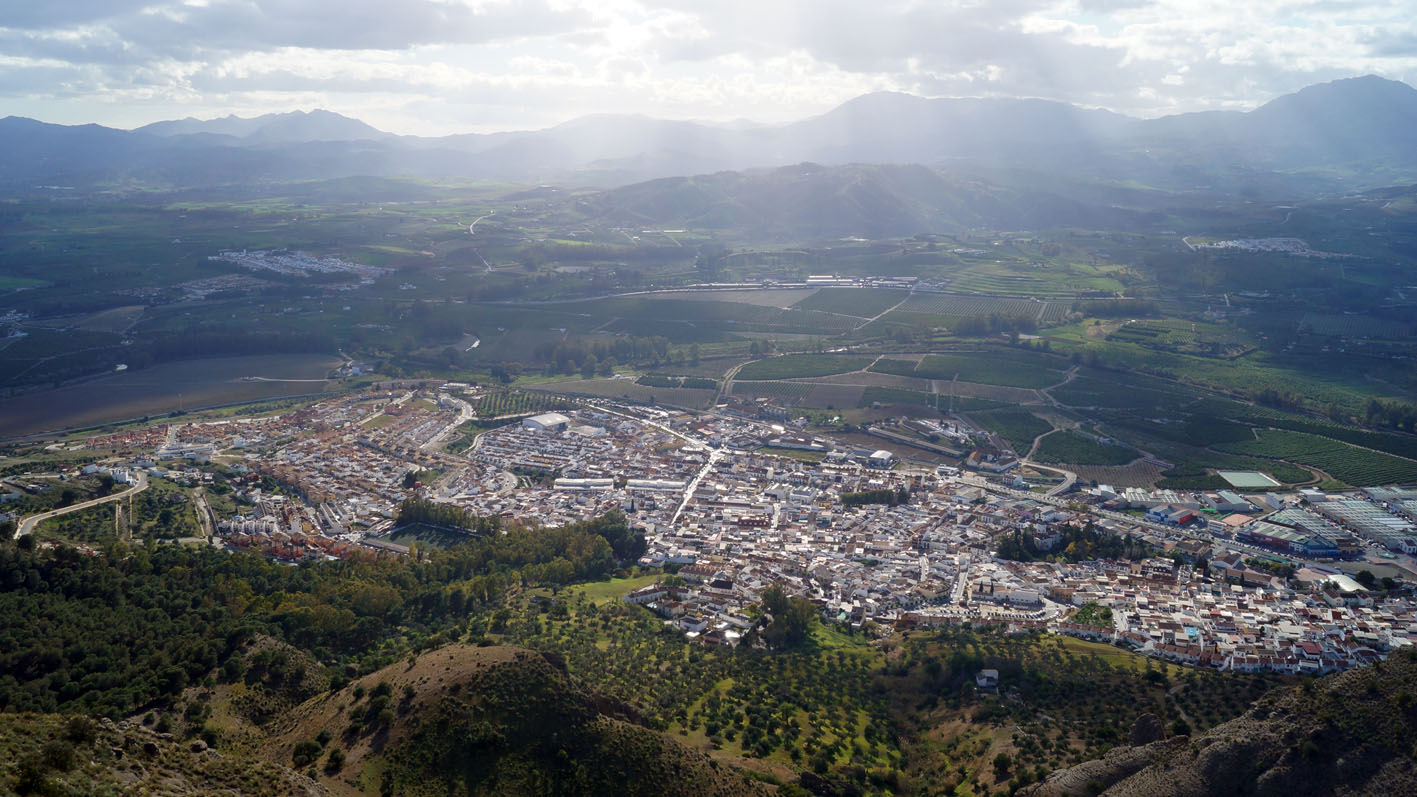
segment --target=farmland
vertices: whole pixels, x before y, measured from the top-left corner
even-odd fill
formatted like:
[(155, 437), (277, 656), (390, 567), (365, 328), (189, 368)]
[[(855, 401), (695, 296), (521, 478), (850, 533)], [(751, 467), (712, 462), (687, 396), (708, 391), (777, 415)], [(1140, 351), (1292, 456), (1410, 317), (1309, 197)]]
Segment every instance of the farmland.
[(567, 408), (569, 402), (544, 394), (521, 391), (496, 391), (479, 396), (473, 404), (474, 410), (480, 418), (493, 418), (522, 415), (527, 415)]
[(957, 396), (952, 399), (947, 395), (897, 388), (872, 386), (866, 388), (858, 406), (867, 407), (877, 402), (883, 405), (917, 405), (929, 407), (937, 407), (942, 411), (947, 410), (952, 404), (956, 411), (969, 411), (998, 409), (1010, 406), (1005, 402), (961, 396)]
[(578, 379), (538, 384), (535, 389), (556, 393), (625, 399), (649, 403), (661, 403), (676, 406), (701, 409), (707, 407), (716, 393), (711, 390), (676, 388), (657, 388), (640, 385), (629, 379), (605, 378), (601, 379)]
[(834, 375), (863, 369), (872, 364), (874, 358), (815, 354), (792, 354), (757, 361), (746, 364), (739, 371), (736, 377), (748, 380), (767, 380)]
[(1055, 427), (1028, 410), (1009, 408), (989, 411), (971, 413), (970, 419), (983, 428), (1001, 437), (1009, 443), (1016, 453), (1023, 454), (1027, 452), (1037, 436), (1051, 431)]
[(1158, 350), (1212, 357), (1233, 358), (1255, 350), (1255, 343), (1252, 338), (1234, 327), (1217, 324), (1171, 319), (1155, 319), (1146, 321), (1132, 321), (1124, 324), (1107, 336), (1108, 341), (1129, 343)]
[[(85, 383), (6, 398), (4, 412), (0, 414), (0, 436), (9, 437), (63, 428), (84, 427), (202, 407), (324, 392), (334, 385), (324, 378), (340, 362), (332, 357), (317, 355), (260, 355), (256, 356), (177, 361), (102, 377)], [(246, 381), (242, 377), (260, 377), (274, 381)]]
[(1356, 486), (1369, 486), (1417, 480), (1417, 462), (1363, 449), (1337, 441), (1305, 433), (1280, 430), (1257, 430), (1255, 440), (1228, 444), (1218, 447), (1223, 450), (1238, 454), (1289, 461), (1321, 469), (1337, 480)]
[(883, 359), (870, 369), (879, 372), (946, 380), (957, 378), (964, 381), (1024, 388), (1044, 388), (1062, 381), (1065, 364), (1064, 360), (1026, 352), (1001, 349), (997, 350), (929, 354), (917, 365), (903, 361)]
[(899, 307), (899, 312), (959, 318), (986, 318), (992, 315), (1011, 317), (1023, 316), (1032, 318), (1041, 323), (1050, 323), (1061, 319), (1071, 305), (1067, 302), (1052, 302), (1000, 297), (938, 293), (916, 293)]
[(734, 395), (764, 397), (777, 399), (792, 403), (806, 397), (811, 391), (814, 383), (798, 382), (770, 381), (749, 381), (735, 380), (733, 384)]
[(1298, 330), (1302, 333), (1331, 337), (1385, 339), (1396, 339), (1408, 337), (1412, 331), (1410, 324), (1399, 321), (1362, 315), (1337, 315), (1317, 313), (1307, 313), (1300, 319)]
[(822, 288), (811, 295), (797, 302), (796, 307), (805, 310), (814, 310), (868, 318), (879, 314), (906, 299), (909, 293), (899, 290), (859, 288)]
[(1070, 430), (1062, 430), (1043, 436), (1032, 458), (1042, 462), (1068, 464), (1111, 466), (1122, 466), (1140, 456), (1139, 451), (1124, 445), (1102, 443), (1092, 437)]

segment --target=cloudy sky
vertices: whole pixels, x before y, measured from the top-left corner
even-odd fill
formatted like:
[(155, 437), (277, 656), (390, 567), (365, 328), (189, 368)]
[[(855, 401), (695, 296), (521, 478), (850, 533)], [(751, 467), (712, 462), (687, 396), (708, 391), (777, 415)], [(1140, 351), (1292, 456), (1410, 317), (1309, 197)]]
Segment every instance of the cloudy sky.
[(126, 128), (162, 119), (327, 108), (395, 132), (428, 134), (538, 128), (593, 112), (638, 113), (667, 118), (780, 122), (820, 113), (851, 97), (883, 88), (931, 96), (1023, 96), (1056, 99), (1143, 116), (1218, 108), (1247, 108), (1312, 83), (1369, 73), (1417, 84), (1417, 17), (1411, 0), (517, 0), (5, 0), (0, 11), (0, 112), (62, 123), (96, 122)]

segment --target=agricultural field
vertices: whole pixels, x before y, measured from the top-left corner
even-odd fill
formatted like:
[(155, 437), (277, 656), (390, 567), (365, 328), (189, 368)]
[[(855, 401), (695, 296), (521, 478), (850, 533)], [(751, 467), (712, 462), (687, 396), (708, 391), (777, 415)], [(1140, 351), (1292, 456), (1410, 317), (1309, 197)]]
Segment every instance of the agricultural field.
[(564, 400), (538, 393), (515, 390), (505, 390), (482, 394), (472, 405), (479, 418), (488, 419), (533, 414), (564, 409), (570, 404)]
[(649, 387), (670, 388), (682, 388), (715, 390), (719, 387), (716, 380), (701, 377), (654, 374), (647, 374), (636, 378), (636, 384)]
[(1120, 444), (1105, 444), (1091, 437), (1072, 430), (1061, 430), (1048, 434), (1041, 439), (1032, 459), (1047, 463), (1110, 466), (1123, 466), (1142, 455), (1134, 449)]
[(942, 412), (948, 410), (952, 403), (955, 410), (963, 412), (998, 409), (1010, 406), (1009, 403), (985, 399), (957, 396), (952, 399), (945, 393), (937, 394), (898, 388), (870, 386), (865, 389), (858, 407), (868, 407), (878, 402), (883, 406), (898, 405), (915, 405), (935, 408), (938, 402), (938, 407)]
[(789, 403), (794, 403), (804, 398), (810, 393), (814, 383), (800, 382), (768, 381), (747, 381), (735, 380), (733, 384), (733, 395), (763, 397), (777, 399)]
[(904, 290), (860, 288), (820, 288), (812, 295), (797, 302), (796, 307), (803, 310), (814, 310), (866, 318), (874, 317), (907, 299), (909, 293)]
[(1025, 316), (1036, 320), (1041, 324), (1060, 320), (1070, 307), (1069, 302), (1051, 302), (1012, 298), (955, 294), (917, 292), (900, 306), (899, 312), (955, 318), (986, 318), (992, 315), (1011, 317)]
[[(686, 291), (664, 291), (643, 294), (643, 298), (655, 300), (675, 300), (728, 302), (753, 306), (785, 309), (800, 305), (819, 291), (816, 287), (804, 289), (770, 289), (706, 291), (702, 290)], [(804, 309), (831, 309), (824, 307), (804, 307)]]
[(1051, 431), (1054, 427), (1047, 421), (1024, 409), (1009, 408), (989, 411), (971, 413), (969, 417), (974, 423), (1006, 440), (1016, 453), (1022, 455), (1027, 453), (1035, 438)]
[(932, 380), (920, 378), (881, 373), (867, 370), (829, 376), (801, 378), (797, 381), (861, 385), (867, 387), (884, 387), (928, 392), (934, 388)]
[(1305, 313), (1299, 322), (1298, 331), (1302, 334), (1310, 334), (1327, 337), (1382, 339), (1392, 340), (1408, 338), (1412, 332), (1411, 324), (1400, 321), (1363, 315), (1338, 315), (1314, 313)]
[(1157, 350), (1225, 359), (1232, 359), (1253, 351), (1257, 347), (1254, 339), (1237, 328), (1219, 324), (1187, 321), (1180, 319), (1153, 319), (1144, 321), (1130, 321), (1120, 326), (1105, 338), (1109, 341), (1133, 344)]
[(1299, 432), (1267, 429), (1256, 431), (1256, 440), (1221, 445), (1217, 448), (1233, 453), (1271, 459), (1285, 460), (1321, 469), (1335, 479), (1353, 486), (1372, 486), (1417, 481), (1417, 462), (1355, 447), (1338, 441)]
[(177, 361), (105, 376), (80, 384), (5, 398), (5, 410), (0, 415), (0, 437), (9, 437), (67, 428), (81, 428), (176, 411), (325, 392), (336, 384), (325, 379), (330, 370), (341, 364), (336, 358), (322, 355), (259, 355), (253, 356)]
[(1048, 394), (1062, 404), (1070, 407), (1112, 409), (1155, 410), (1158, 414), (1169, 415), (1204, 395), (1193, 389), (1163, 380), (1137, 374), (1099, 371), (1091, 369), (1083, 369), (1069, 382), (1049, 389)]
[(698, 409), (706, 408), (716, 395), (714, 390), (675, 388), (656, 388), (639, 385), (629, 379), (604, 378), (600, 379), (578, 379), (536, 384), (535, 389), (558, 393), (623, 399)]
[(964, 381), (1013, 387), (1039, 389), (1062, 382), (1067, 364), (1060, 358), (1020, 351), (999, 349), (969, 352), (955, 352), (926, 355), (917, 366), (911, 367), (905, 361), (882, 359), (870, 369), (878, 372), (945, 380), (958, 379)]
[(1149, 460), (1141, 460), (1122, 466), (1071, 465), (1069, 469), (1075, 472), (1082, 482), (1094, 482), (1112, 485), (1116, 487), (1135, 487), (1152, 488), (1164, 478), (1162, 467)]
[(866, 357), (823, 354), (789, 354), (748, 363), (739, 370), (736, 378), (748, 380), (770, 380), (835, 375), (863, 369), (872, 364), (874, 358)]
[(1118, 291), (1124, 287), (1119, 281), (1107, 276), (1048, 269), (1021, 263), (999, 263), (995, 262), (972, 265), (955, 273), (950, 281), (950, 288), (959, 291), (1020, 296), (1061, 297), (1073, 297), (1089, 291)]
[(799, 402), (798, 407), (837, 410), (858, 407), (865, 389), (863, 386), (823, 384), (817, 383), (812, 385), (811, 391)]

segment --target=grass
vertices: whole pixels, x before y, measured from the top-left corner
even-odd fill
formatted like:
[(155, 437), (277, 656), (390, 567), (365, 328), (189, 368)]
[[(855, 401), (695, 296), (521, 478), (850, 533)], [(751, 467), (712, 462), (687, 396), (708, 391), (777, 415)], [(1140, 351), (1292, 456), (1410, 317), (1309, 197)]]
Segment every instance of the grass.
[(582, 595), (593, 604), (600, 605), (621, 598), (625, 595), (643, 587), (652, 585), (663, 578), (662, 574), (650, 574), (628, 578), (614, 578), (608, 581), (586, 583), (567, 590), (574, 595)]

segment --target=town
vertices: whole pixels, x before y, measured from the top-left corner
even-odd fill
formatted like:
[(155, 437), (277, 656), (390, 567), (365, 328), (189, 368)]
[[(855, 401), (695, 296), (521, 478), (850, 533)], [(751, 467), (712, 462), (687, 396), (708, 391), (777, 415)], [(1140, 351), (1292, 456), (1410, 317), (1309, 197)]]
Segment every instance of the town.
[[(762, 592), (773, 584), (814, 601), (825, 618), (865, 631), (954, 625), (1051, 632), (1110, 642), (1161, 659), (1222, 670), (1314, 674), (1361, 666), (1417, 640), (1417, 601), (1398, 579), (1377, 580), (1353, 565), (1394, 568), (1417, 549), (1417, 488), (1375, 487), (1337, 495), (1304, 489), (1286, 493), (1262, 473), (1222, 473), (1235, 489), (1189, 492), (1068, 483), (1067, 491), (1031, 489), (1008, 451), (971, 459), (972, 469), (911, 464), (890, 450), (857, 448), (808, 431), (765, 401), (729, 401), (706, 413), (601, 400), (567, 400), (562, 409), (481, 420), (473, 404), (486, 389), (463, 383), (388, 383), (382, 387), (274, 415), (158, 425), (86, 439), (81, 448), (107, 455), (84, 472), (104, 471), (122, 485), (155, 478), (198, 484), (229, 480), (237, 511), (221, 517), (204, 501), (197, 507), (212, 544), (289, 561), (352, 556), (407, 556), (466, 537), (469, 532), (399, 523), (400, 505), (414, 497), (515, 524), (550, 527), (620, 511), (645, 535), (646, 551), (632, 566), (664, 577), (624, 596), (704, 643), (735, 645), (751, 632)], [(959, 438), (977, 432), (961, 421), (941, 420), (937, 429)]]

